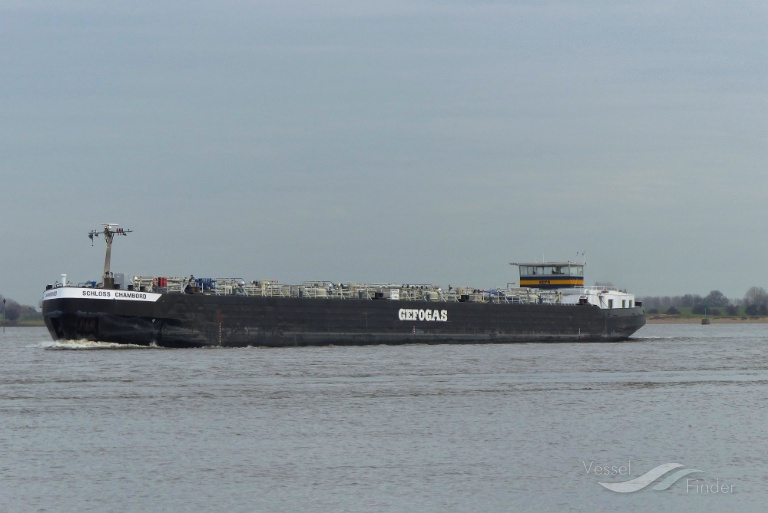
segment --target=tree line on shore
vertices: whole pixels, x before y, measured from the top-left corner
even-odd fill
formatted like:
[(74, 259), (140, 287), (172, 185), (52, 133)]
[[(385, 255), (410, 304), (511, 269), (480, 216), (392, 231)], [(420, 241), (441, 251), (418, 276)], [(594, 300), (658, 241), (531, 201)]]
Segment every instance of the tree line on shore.
[(688, 294), (680, 296), (648, 296), (640, 298), (648, 313), (653, 314), (663, 313), (670, 314), (680, 314), (679, 308), (690, 308), (693, 314), (704, 314), (737, 316), (742, 312), (750, 316), (768, 316), (768, 292), (765, 288), (755, 286), (748, 289), (743, 298), (730, 299), (718, 290), (712, 290), (708, 295)]
[(37, 321), (42, 320), (41, 314), (35, 307), (27, 305), (22, 305), (11, 299), (6, 298), (2, 295), (0, 295), (0, 322), (15, 323), (19, 321)]

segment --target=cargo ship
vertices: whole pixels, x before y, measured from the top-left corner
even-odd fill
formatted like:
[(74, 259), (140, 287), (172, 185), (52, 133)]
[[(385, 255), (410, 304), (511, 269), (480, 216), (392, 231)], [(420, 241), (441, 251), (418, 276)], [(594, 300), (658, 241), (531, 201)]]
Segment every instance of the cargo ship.
[(271, 279), (203, 278), (192, 276), (131, 276), (111, 273), (110, 266), (113, 239), (132, 232), (111, 223), (89, 233), (90, 240), (102, 236), (106, 242), (106, 254), (102, 279), (72, 285), (64, 274), (59, 282), (47, 285), (42, 299), (44, 321), (53, 340), (82, 340), (167, 347), (264, 346), (272, 347), (334, 345), (559, 342), (610, 342), (626, 340), (645, 324), (644, 307), (633, 295), (609, 286), (584, 286), (584, 262), (555, 262), (511, 263), (519, 269), (519, 283), (491, 289), (424, 284), (356, 283), (316, 280), (290, 286)]

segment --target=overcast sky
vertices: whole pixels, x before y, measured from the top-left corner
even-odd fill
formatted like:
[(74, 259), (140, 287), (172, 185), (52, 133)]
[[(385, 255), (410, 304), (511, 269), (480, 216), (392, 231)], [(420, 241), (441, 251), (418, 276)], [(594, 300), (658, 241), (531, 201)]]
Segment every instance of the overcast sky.
[(0, 295), (37, 306), (45, 286), (66, 272), (74, 282), (100, 278), (105, 253), (102, 238), (92, 248), (86, 234), (104, 222), (118, 222), (135, 232), (114, 242), (112, 270), (126, 274), (228, 276), (296, 283), (309, 280), (427, 283), (491, 287), (518, 280), (512, 261), (574, 260), (585, 251), (587, 283), (609, 282), (641, 295), (707, 294), (713, 288), (738, 299), (753, 285), (768, 287), (768, 158), (768, 4), (764, 1), (651, 0), (487, 1), (477, 0), (177, 1), (0, 0)]

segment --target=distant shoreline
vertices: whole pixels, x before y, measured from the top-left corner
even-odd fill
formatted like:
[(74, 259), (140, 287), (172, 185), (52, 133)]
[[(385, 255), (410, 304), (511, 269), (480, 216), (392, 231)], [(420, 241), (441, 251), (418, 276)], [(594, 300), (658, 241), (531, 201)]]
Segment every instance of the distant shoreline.
[[(683, 317), (667, 316), (651, 315), (646, 317), (646, 324), (701, 324), (703, 317)], [(768, 324), (768, 317), (750, 317), (746, 318), (732, 317), (709, 317), (710, 324)], [(26, 321), (22, 323), (17, 323), (7, 322), (4, 327), (27, 328), (45, 327), (44, 321)], [(4, 323), (0, 320), (0, 328)]]
[[(646, 324), (701, 324), (703, 317), (673, 317), (647, 316), (646, 320)], [(768, 324), (768, 317), (751, 317), (744, 319), (736, 317), (708, 317), (711, 324)]]
[(10, 321), (4, 322), (0, 319), (0, 327), (4, 327), (25, 328), (29, 327), (32, 328), (41, 327), (45, 327), (45, 324), (43, 320), (37, 321), (20, 321), (22, 322)]

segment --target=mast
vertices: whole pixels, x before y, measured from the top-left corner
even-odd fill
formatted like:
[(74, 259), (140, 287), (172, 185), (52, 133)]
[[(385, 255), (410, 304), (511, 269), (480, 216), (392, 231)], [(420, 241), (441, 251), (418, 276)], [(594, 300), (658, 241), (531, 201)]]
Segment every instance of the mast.
[(101, 233), (104, 237), (107, 245), (104, 265), (103, 284), (103, 288), (108, 289), (114, 288), (114, 278), (111, 274), (110, 268), (111, 264), (111, 253), (112, 243), (115, 235), (127, 236), (133, 230), (121, 228), (115, 223), (103, 223), (103, 230), (92, 230), (88, 235), (92, 242), (94, 237), (98, 237)]

